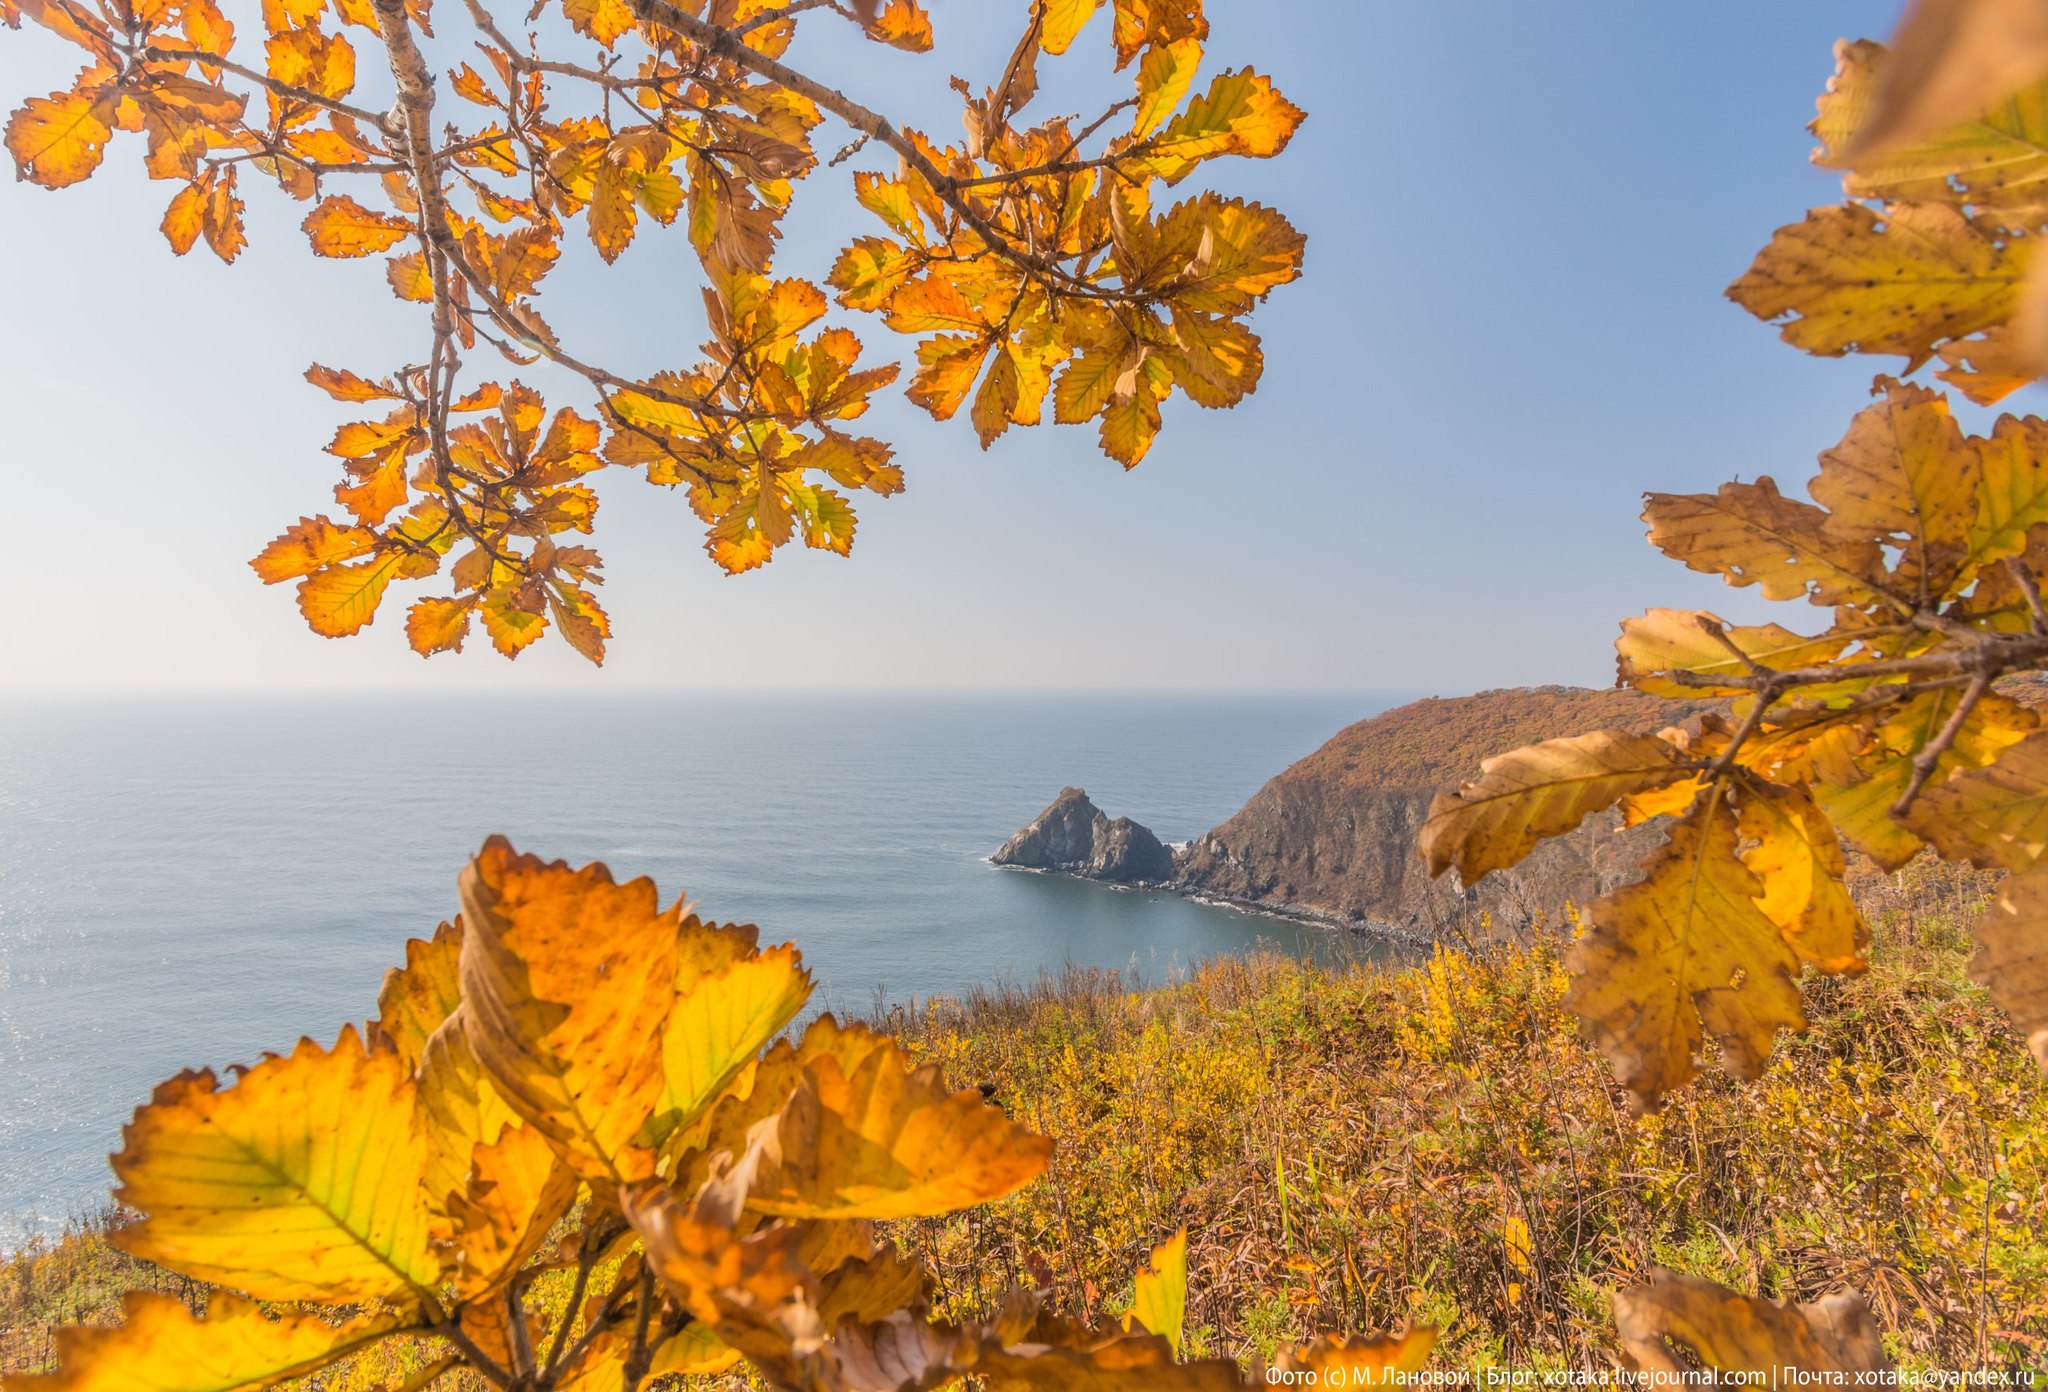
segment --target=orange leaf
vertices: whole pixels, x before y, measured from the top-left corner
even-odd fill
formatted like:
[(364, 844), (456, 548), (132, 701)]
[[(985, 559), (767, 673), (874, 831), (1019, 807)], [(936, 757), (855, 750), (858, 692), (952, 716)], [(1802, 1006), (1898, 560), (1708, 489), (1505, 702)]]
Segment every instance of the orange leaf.
[(96, 170), (104, 156), (104, 147), (112, 132), (108, 119), (113, 101), (99, 89), (77, 89), (27, 101), (8, 121), (5, 142), (16, 163), (20, 177), (50, 189), (61, 188), (84, 180)]
[(413, 232), (412, 225), (401, 219), (365, 208), (345, 195), (326, 197), (303, 221), (302, 228), (308, 235), (316, 255), (338, 258), (357, 258), (386, 250)]
[(408, 642), (413, 649), (424, 657), (440, 651), (459, 651), (468, 631), (475, 604), (475, 596), (464, 598), (431, 598), (418, 601), (409, 609), (406, 625)]
[(267, 585), (306, 575), (332, 564), (364, 555), (374, 549), (378, 538), (374, 532), (364, 527), (334, 524), (324, 516), (305, 518), (270, 543), (250, 564)]
[(374, 400), (394, 400), (398, 398), (388, 390), (347, 370), (328, 368), (315, 363), (304, 375), (308, 382), (326, 392), (336, 400), (347, 402), (366, 402)]

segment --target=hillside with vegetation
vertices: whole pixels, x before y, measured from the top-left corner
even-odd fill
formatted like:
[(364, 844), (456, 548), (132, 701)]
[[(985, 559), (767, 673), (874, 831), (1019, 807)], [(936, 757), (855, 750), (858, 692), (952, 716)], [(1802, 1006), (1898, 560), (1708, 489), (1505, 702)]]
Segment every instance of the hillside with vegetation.
[[(1253, 1361), (1318, 1328), (1438, 1324), (1444, 1366), (1612, 1367), (1611, 1295), (1659, 1265), (1706, 1276), (1744, 1292), (1809, 1299), (1852, 1285), (1868, 1297), (1892, 1353), (1910, 1367), (2039, 1366), (2048, 1346), (2048, 1092), (2014, 1032), (1963, 974), (1979, 887), (1926, 862), (1863, 888), (1877, 938), (1871, 972), (1814, 990), (1812, 1031), (1785, 1044), (1762, 1081), (1744, 1086), (1717, 1074), (1638, 1121), (1562, 1005), (1571, 916), (1476, 952), (1445, 950), (1410, 968), (1321, 969), (1272, 955), (1212, 961), (1184, 980), (1144, 989), (1114, 973), (1083, 973), (896, 1012), (880, 1021), (957, 1083), (990, 1083), (999, 1106), (1056, 1141), (1050, 1174), (1011, 1199), (966, 1214), (898, 1226), (894, 1238), (928, 1265), (940, 1314), (984, 1314), (1014, 1285), (1043, 1287), (1056, 1308), (1093, 1319), (1126, 1309), (1132, 1273), (1150, 1247), (1184, 1225), (1190, 1234), (1189, 1348)], [(0, 1268), (0, 1370), (46, 1367), (56, 1323), (112, 1320), (125, 1290), (164, 1289), (198, 1307), (203, 1287), (119, 1253), (106, 1240), (113, 1213), (27, 1246)], [(346, 1392), (398, 1386), (415, 1368), (399, 1345), (304, 1386)]]

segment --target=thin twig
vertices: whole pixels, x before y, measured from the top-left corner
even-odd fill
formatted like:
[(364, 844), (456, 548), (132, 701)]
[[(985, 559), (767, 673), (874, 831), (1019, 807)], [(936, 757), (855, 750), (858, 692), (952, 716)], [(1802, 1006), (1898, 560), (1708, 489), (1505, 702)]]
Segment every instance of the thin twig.
[(2048, 635), (2048, 608), (2044, 608), (2043, 600), (2038, 583), (2029, 569), (2016, 557), (2007, 557), (2004, 564), (2025, 596), (2029, 607), (2033, 632), (2038, 635)]
[(1956, 709), (1932, 742), (1913, 758), (1913, 776), (1904, 792), (1891, 808), (1891, 815), (1896, 818), (1903, 817), (1933, 774), (1940, 760), (1954, 744), (1972, 711), (1990, 689), (1994, 678), (1991, 673), (1978, 673), (1960, 699)]
[(149, 45), (139, 53), (144, 60), (168, 62), (189, 61), (231, 72), (281, 97), (347, 115), (378, 130), (385, 127), (385, 116), (274, 78), (265, 73), (206, 50)]

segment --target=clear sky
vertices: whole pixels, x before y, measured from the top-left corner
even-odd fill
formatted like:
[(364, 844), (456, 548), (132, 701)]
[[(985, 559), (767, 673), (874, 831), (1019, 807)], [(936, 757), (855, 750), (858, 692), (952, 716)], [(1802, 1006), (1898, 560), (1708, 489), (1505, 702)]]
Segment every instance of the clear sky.
[[(299, 513), (328, 510), (336, 463), (320, 451), (343, 415), (297, 376), (311, 360), (373, 372), (418, 357), (422, 324), (386, 291), (379, 262), (314, 262), (295, 226), (304, 211), (270, 188), (250, 190), (252, 248), (230, 269), (203, 252), (174, 259), (155, 228), (171, 187), (142, 178), (139, 137), (122, 137), (93, 181), (59, 193), (0, 183), (0, 470), (15, 600), (0, 634), (0, 689), (836, 687), (1376, 688), (1446, 692), (1550, 681), (1607, 684), (1615, 621), (1654, 603), (1756, 617), (1763, 607), (1658, 557), (1642, 542), (1638, 495), (1772, 473), (1791, 491), (1894, 361), (1806, 358), (1720, 296), (1775, 227), (1838, 195), (1803, 131), (1838, 37), (1888, 33), (1897, 4), (1756, 0), (1711, 5), (1592, 0), (1211, 0), (1211, 67), (1252, 63), (1311, 115), (1280, 160), (1217, 162), (1219, 186), (1280, 206), (1309, 236), (1307, 275), (1256, 313), (1268, 357), (1263, 387), (1235, 412), (1203, 412), (1176, 398), (1153, 454), (1129, 476), (1097, 453), (1091, 427), (1014, 430), (983, 455), (964, 418), (941, 426), (893, 398), (864, 423), (897, 443), (910, 488), (896, 499), (865, 498), (852, 559), (788, 549), (765, 571), (726, 579), (710, 564), (684, 499), (626, 476), (599, 479), (614, 655), (597, 673), (552, 639), (508, 665), (481, 640), (428, 663), (406, 651), (396, 604), (359, 638), (332, 642), (304, 629), (288, 589), (260, 587), (245, 560)], [(540, 305), (566, 337), (638, 368), (689, 364), (703, 335), (694, 264), (680, 233), (642, 238), (612, 272), (578, 254), (548, 279)], [(1025, 12), (1024, 0), (930, 0), (940, 51), (917, 58), (848, 39), (801, 49), (859, 97), (952, 133), (951, 72), (990, 82)], [(863, 226), (844, 167), (812, 176), (777, 271), (823, 278), (835, 244)], [(70, 82), (74, 52), (34, 28), (0, 33), (0, 94), (8, 105)], [(1112, 79), (1083, 57), (1040, 100), (1044, 111), (1074, 110), (1060, 87)], [(871, 321), (854, 324), (874, 352), (904, 346)], [(1076, 49), (1108, 49), (1100, 18)]]

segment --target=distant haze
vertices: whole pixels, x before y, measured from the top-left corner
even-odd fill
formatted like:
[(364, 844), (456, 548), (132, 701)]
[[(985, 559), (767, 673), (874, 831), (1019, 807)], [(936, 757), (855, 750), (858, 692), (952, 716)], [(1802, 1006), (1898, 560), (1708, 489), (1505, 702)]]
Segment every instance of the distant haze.
[[(1641, 540), (1639, 494), (1772, 473), (1792, 492), (1893, 360), (1814, 361), (1720, 298), (1773, 228), (1839, 196), (1804, 131), (1838, 36), (1887, 33), (1898, 6), (1825, 0), (1643, 5), (1640, 0), (1212, 1), (1211, 69), (1253, 64), (1311, 114), (1281, 160), (1217, 162), (1220, 187), (1279, 206), (1309, 234), (1308, 273), (1254, 316), (1268, 354), (1264, 386), (1232, 413), (1174, 404), (1153, 455), (1127, 477), (1076, 427), (1014, 431), (983, 456), (965, 420), (936, 425), (893, 396), (864, 423), (899, 446), (909, 492), (865, 502), (851, 560), (791, 548), (760, 574), (721, 578), (683, 499), (624, 476), (603, 479), (598, 534), (617, 637), (603, 673), (550, 641), (509, 667), (482, 642), (428, 664), (405, 650), (395, 604), (361, 638), (329, 642), (305, 631), (286, 586), (265, 591), (244, 561), (299, 514), (329, 510), (338, 468), (321, 450), (343, 414), (297, 377), (312, 360), (375, 372), (420, 356), (422, 318), (389, 296), (378, 263), (314, 262), (295, 226), (304, 211), (269, 187), (249, 189), (252, 246), (236, 266), (171, 255), (156, 228), (171, 187), (142, 178), (138, 138), (118, 138), (99, 177), (61, 194), (0, 182), (0, 373), (7, 423), (0, 461), (16, 599), (0, 642), (0, 689), (719, 687), (1412, 689), (1444, 692), (1548, 681), (1606, 684), (1615, 621), (1654, 603), (1708, 608), (1750, 620), (1763, 606), (1656, 557)], [(702, 334), (696, 264), (675, 230), (642, 237), (613, 272), (573, 248), (541, 299), (556, 327), (637, 370), (693, 363)], [(959, 127), (946, 76), (992, 77), (1027, 0), (933, 0), (940, 52), (919, 59), (868, 45), (809, 51), (860, 96), (949, 135)], [(777, 270), (822, 279), (837, 244), (866, 226), (849, 199), (849, 166), (804, 185)], [(12, 103), (70, 82), (74, 52), (31, 26), (0, 41), (0, 89)], [(1107, 77), (1100, 19), (1039, 104), (1063, 112), (1081, 77)], [(871, 350), (904, 351), (873, 318), (853, 319)]]

